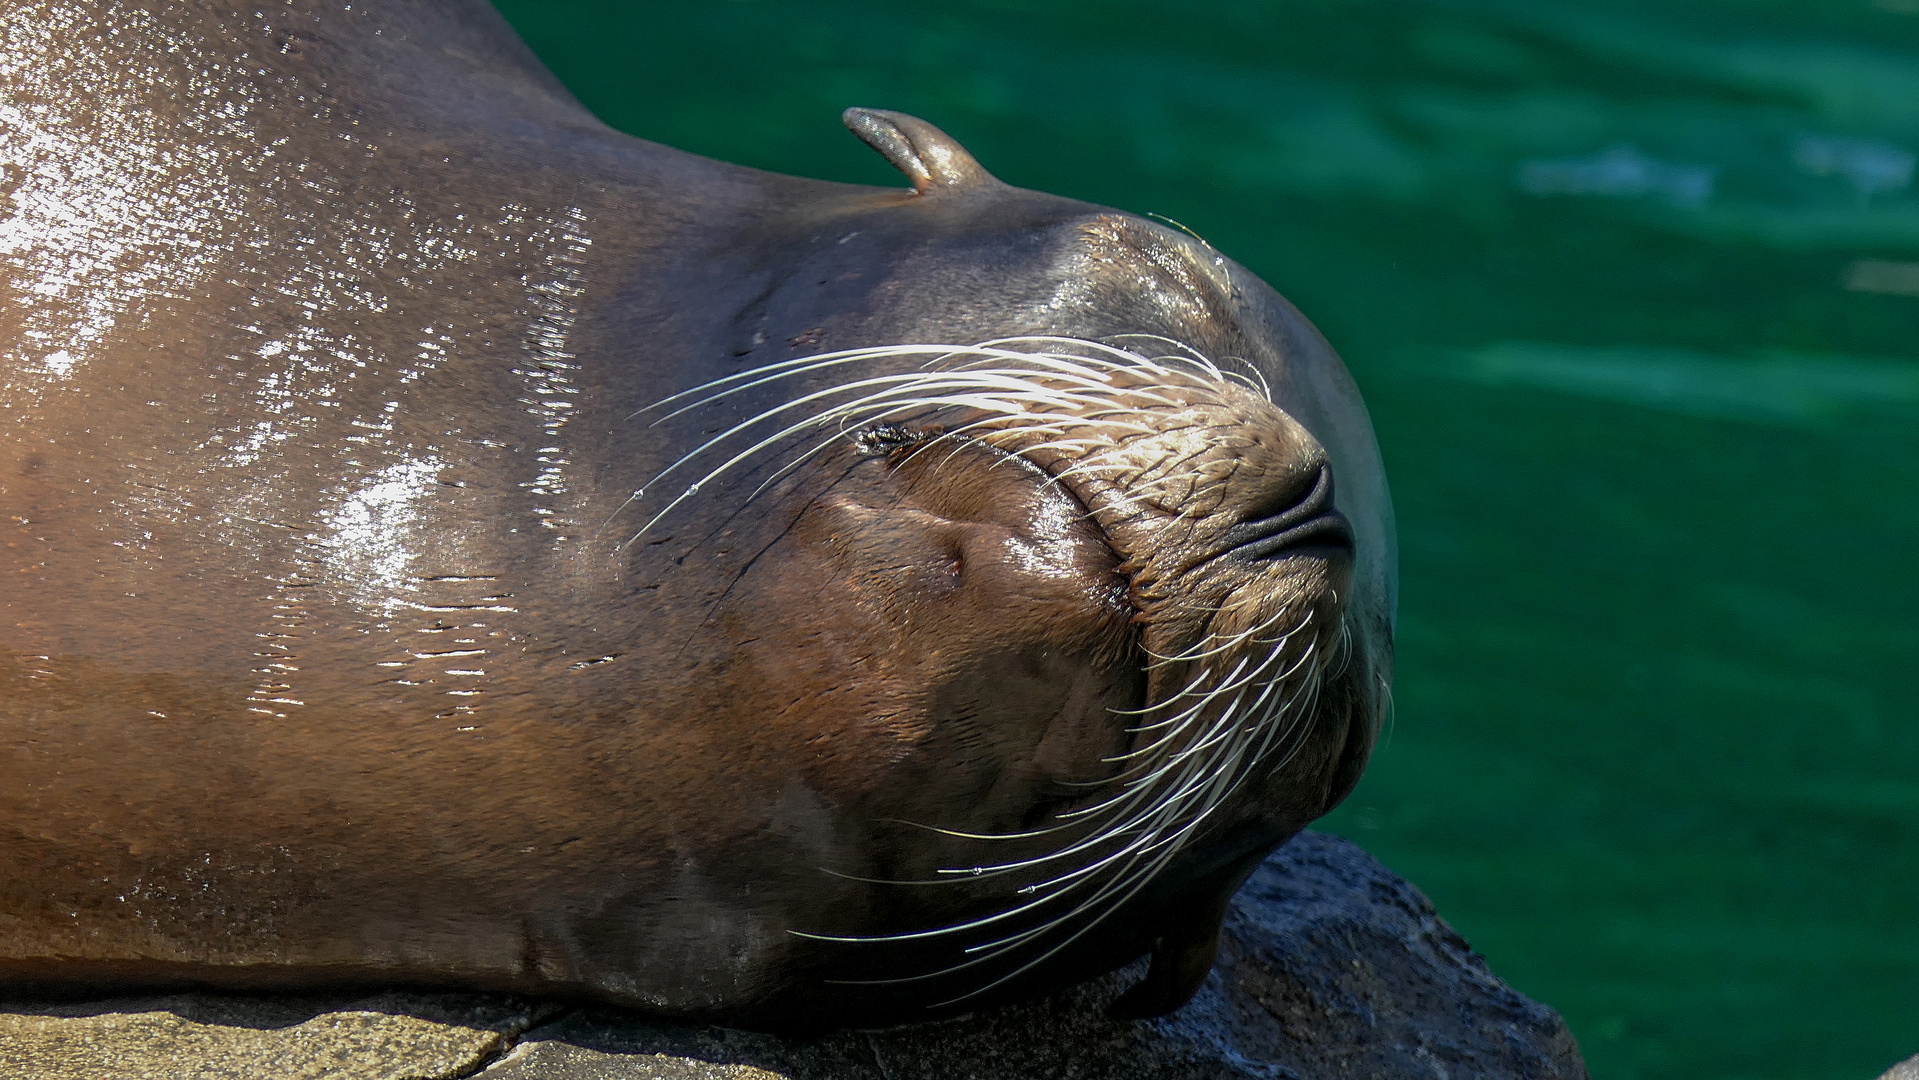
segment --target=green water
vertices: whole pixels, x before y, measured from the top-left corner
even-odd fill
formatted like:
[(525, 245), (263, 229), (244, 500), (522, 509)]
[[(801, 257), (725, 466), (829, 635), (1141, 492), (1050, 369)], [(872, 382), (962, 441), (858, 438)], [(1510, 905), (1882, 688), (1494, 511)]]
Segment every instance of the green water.
[(896, 186), (900, 179), (837, 126), (847, 104), (910, 110), (946, 127), (1006, 181), (1179, 219), (1295, 299), (1340, 349), (1369, 399), (1395, 490), (1403, 549), (1397, 720), (1357, 795), (1325, 825), (1355, 838), (1421, 886), (1506, 979), (1565, 1012), (1599, 1078), (1868, 1078), (1919, 1048), (1919, 560), (1919, 0), (1455, 0), (1289, 0), (1260, 3), (737, 0), (644, 6), (617, 0), (514, 0), (504, 10), (564, 81), (608, 122), (641, 136), (767, 169)]

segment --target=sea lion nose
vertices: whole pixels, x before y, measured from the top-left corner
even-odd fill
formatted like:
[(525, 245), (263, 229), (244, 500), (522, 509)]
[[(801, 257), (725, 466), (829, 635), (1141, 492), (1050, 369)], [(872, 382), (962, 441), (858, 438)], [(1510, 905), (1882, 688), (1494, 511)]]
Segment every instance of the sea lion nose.
[(1323, 462), (1309, 475), (1311, 487), (1278, 513), (1262, 516), (1250, 516), (1220, 533), (1218, 554), (1248, 561), (1274, 558), (1292, 554), (1342, 552), (1350, 555), (1354, 545), (1353, 531), (1346, 517), (1333, 507), (1333, 474), (1329, 464)]

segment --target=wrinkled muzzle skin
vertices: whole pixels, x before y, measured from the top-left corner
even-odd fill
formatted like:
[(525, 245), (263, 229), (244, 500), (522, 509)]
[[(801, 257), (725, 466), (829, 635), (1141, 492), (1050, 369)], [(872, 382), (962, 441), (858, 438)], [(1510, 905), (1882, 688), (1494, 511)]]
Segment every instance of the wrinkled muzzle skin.
[(581, 109), (483, 3), (319, 4), (239, 11), (186, 0), (144, 7), (60, 1), (0, 10), (0, 147), (9, 187), (0, 294), (0, 987), (18, 989), (432, 985), (594, 998), (667, 1015), (786, 1030), (907, 1022), (1044, 992), (1152, 954), (1151, 973), (1113, 1008), (1135, 1017), (1178, 1008), (1211, 967), (1223, 905), (1261, 857), (1350, 792), (1377, 737), (1390, 693), (1395, 569), (1390, 501), (1367, 413), (1339, 358), (1297, 310), (1206, 242), (1127, 214), (1000, 184), (948, 136), (915, 118), (856, 108), (845, 122), (912, 184), (884, 190), (767, 174), (699, 158), (610, 131)]

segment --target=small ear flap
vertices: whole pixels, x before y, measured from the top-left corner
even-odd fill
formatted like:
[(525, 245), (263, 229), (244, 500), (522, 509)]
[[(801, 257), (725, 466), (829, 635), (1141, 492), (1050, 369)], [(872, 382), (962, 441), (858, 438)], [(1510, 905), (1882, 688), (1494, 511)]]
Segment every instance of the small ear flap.
[(877, 151), (911, 180), (917, 194), (924, 195), (1000, 185), (958, 142), (936, 127), (922, 120), (902, 113), (862, 108), (848, 108), (842, 115), (843, 123), (861, 140)]

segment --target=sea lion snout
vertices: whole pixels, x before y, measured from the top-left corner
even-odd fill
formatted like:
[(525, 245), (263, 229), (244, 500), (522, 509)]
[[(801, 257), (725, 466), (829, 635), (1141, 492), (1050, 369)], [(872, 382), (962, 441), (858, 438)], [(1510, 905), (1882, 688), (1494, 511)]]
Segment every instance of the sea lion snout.
[[(1017, 977), (1114, 915), (1110, 932), (1163, 938), (1164, 930), (1115, 913), (1160, 875), (1251, 834), (1270, 844), (1318, 813), (1334, 763), (1364, 719), (1366, 665), (1348, 665), (1355, 533), (1335, 504), (1332, 460), (1315, 436), (1269, 398), (1265, 386), (1161, 340), (1168, 356), (1078, 339), (1028, 338), (963, 347), (894, 346), (827, 354), (716, 381), (670, 401), (678, 416), (725, 408), (735, 420), (712, 430), (709, 466), (687, 459), (690, 490), (711, 493), (730, 474), (749, 492), (756, 472), (813, 495), (721, 609), (740, 622), (738, 660), (768, 673), (759, 683), (781, 728), (834, 732), (811, 775), (846, 827), (868, 834), (869, 864), (834, 869), (876, 884), (875, 902), (897, 909), (900, 934), (826, 938), (895, 945), (901, 954), (859, 953), (873, 977), (948, 980), (961, 995)], [(1153, 999), (1171, 1001), (1191, 981), (1179, 977)], [(905, 883), (947, 886), (888, 894)]]

